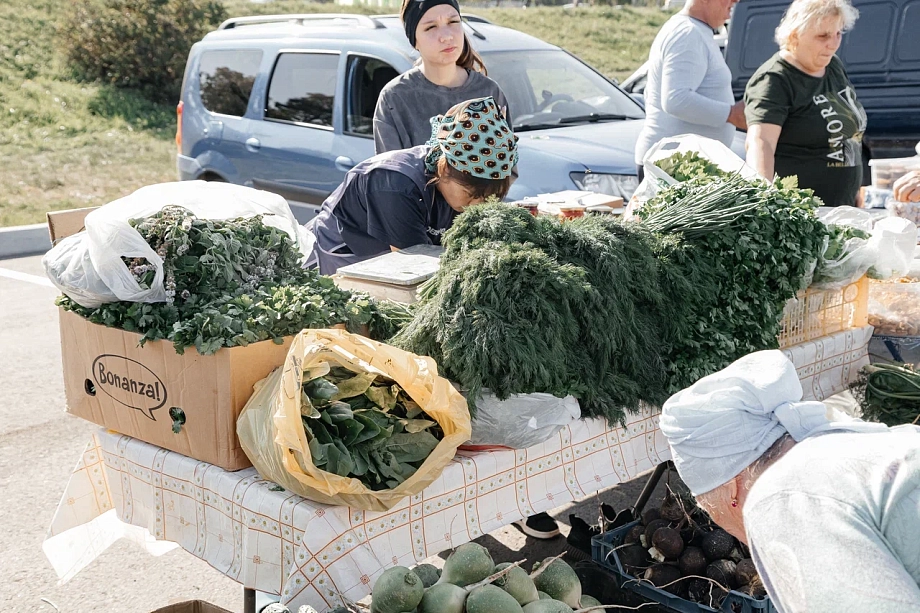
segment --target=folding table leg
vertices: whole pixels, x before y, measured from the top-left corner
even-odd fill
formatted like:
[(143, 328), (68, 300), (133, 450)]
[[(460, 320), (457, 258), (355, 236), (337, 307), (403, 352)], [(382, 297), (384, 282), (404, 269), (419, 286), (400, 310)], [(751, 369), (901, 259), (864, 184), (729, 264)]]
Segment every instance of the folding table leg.
[(256, 593), (255, 589), (249, 588), (244, 586), (243, 591), (243, 613), (256, 613)]

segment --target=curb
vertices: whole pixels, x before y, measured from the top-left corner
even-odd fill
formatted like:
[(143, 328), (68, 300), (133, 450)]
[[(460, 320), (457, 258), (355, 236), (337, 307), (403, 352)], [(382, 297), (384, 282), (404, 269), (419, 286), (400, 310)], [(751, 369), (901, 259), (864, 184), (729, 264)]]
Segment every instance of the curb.
[(6, 259), (41, 254), (52, 248), (47, 223), (0, 228), (0, 259)]

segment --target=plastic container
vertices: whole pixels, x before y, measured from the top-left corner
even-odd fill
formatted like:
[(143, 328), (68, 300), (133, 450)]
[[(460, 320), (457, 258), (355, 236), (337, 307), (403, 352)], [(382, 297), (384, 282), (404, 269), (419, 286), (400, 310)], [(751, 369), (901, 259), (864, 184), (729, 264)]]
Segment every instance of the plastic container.
[(894, 183), (904, 175), (913, 170), (920, 170), (920, 156), (905, 158), (877, 159), (869, 160), (873, 187), (885, 189), (891, 189)]
[(647, 582), (641, 582), (635, 577), (625, 572), (615, 548), (622, 544), (627, 533), (639, 521), (635, 521), (621, 527), (592, 538), (592, 557), (595, 562), (612, 573), (620, 588), (631, 591), (657, 603), (668, 610), (683, 613), (710, 613), (718, 611), (725, 613), (777, 613), (768, 596), (758, 600), (733, 590), (728, 593), (722, 603), (720, 609), (714, 609), (706, 605), (690, 601), (653, 586)]
[(913, 277), (907, 277), (902, 280), (888, 281), (872, 281), (869, 286), (868, 319), (869, 324), (874, 326), (874, 334), (878, 336), (899, 337), (915, 337), (920, 336), (920, 278), (910, 282)]
[(515, 201), (513, 204), (518, 207), (528, 211), (531, 215), (536, 216), (538, 215), (538, 201)]
[(854, 283), (838, 289), (824, 289), (808, 288), (800, 292), (797, 297), (788, 301), (784, 309), (778, 341), (780, 349), (786, 348), (851, 328), (863, 327), (868, 324), (869, 283), (867, 277), (863, 277)]
[(913, 203), (897, 201), (891, 198), (885, 202), (885, 208), (889, 211), (891, 215), (909, 220), (916, 225), (920, 226), (920, 202)]
[(559, 217), (563, 220), (569, 220), (579, 218), (585, 216), (586, 207), (579, 205), (559, 205)]

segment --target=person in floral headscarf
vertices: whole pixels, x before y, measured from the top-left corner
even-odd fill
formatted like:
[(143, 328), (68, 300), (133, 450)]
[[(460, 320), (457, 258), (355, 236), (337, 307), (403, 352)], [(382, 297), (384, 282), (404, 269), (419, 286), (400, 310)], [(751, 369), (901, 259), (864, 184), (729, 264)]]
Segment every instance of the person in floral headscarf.
[(464, 209), (492, 197), (503, 199), (512, 185), (512, 170), (517, 162), (517, 139), (492, 97), (465, 101), (453, 107), (444, 115), (432, 118), (432, 139), (425, 145), (380, 154), (359, 164), (348, 172), (343, 182), (325, 201), (318, 216), (306, 226), (316, 239), (307, 266), (318, 267), (322, 274), (333, 274), (342, 266), (366, 260), (390, 251), (421, 244), (440, 245), (442, 236)]

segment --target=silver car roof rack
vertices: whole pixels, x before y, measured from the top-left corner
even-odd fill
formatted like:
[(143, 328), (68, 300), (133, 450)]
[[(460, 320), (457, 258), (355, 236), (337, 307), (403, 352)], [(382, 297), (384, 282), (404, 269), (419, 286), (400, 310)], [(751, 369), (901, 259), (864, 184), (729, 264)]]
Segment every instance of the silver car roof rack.
[(351, 21), (358, 27), (373, 29), (386, 27), (374, 18), (364, 15), (343, 13), (345, 14), (288, 14), (253, 16), (230, 18), (221, 23), (218, 29), (223, 30), (235, 28), (239, 26), (289, 22), (300, 25), (304, 25), (308, 22), (333, 21)]
[[(480, 23), (492, 25), (491, 21), (483, 17), (475, 15), (465, 14), (462, 16), (463, 20), (468, 22), (475, 23)], [(375, 19), (384, 18), (400, 18), (400, 14), (380, 14), (378, 15), (374, 15), (371, 17)]]

